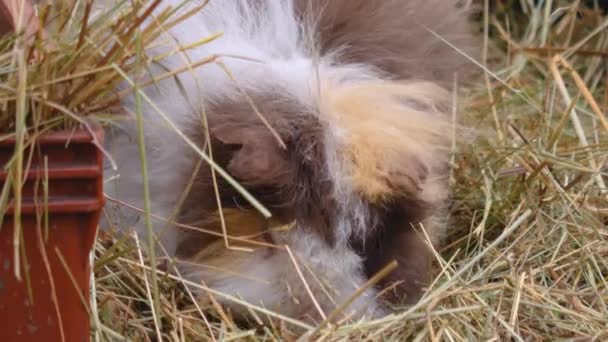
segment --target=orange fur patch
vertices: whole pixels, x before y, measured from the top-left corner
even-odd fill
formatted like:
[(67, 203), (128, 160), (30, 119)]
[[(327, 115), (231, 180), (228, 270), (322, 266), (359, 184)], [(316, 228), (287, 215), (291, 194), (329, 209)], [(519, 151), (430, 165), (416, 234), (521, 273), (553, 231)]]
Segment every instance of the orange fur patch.
[(347, 166), (347, 176), (355, 189), (372, 202), (381, 201), (399, 192), (418, 194), (428, 174), (435, 166), (443, 161), (441, 155), (449, 150), (450, 123), (444, 113), (447, 109), (446, 102), (449, 97), (446, 91), (433, 83), (423, 82), (402, 83), (394, 82), (369, 82), (355, 85), (325, 87), (321, 101), (321, 116), (330, 122), (330, 126), (334, 127), (341, 163)]

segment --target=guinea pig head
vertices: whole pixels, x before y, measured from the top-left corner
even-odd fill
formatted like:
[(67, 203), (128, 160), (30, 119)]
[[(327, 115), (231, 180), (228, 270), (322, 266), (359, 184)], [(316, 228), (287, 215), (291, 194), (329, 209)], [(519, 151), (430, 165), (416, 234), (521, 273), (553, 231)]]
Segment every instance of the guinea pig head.
[[(247, 103), (234, 102), (224, 103), (213, 110), (209, 120), (212, 150), (223, 151), (227, 156), (223, 162), (226, 170), (281, 220), (287, 222), (297, 221), (299, 225), (323, 235), (329, 242), (354, 235), (364, 239), (384, 217), (386, 209), (402, 202), (434, 201), (425, 192), (429, 177), (434, 178), (443, 167), (449, 144), (449, 121), (445, 115), (445, 91), (429, 83), (402, 83), (380, 81), (341, 85), (326, 85), (321, 88), (314, 106), (305, 106), (294, 100), (269, 94), (255, 99), (255, 110)], [(246, 205), (237, 199), (238, 205)]]

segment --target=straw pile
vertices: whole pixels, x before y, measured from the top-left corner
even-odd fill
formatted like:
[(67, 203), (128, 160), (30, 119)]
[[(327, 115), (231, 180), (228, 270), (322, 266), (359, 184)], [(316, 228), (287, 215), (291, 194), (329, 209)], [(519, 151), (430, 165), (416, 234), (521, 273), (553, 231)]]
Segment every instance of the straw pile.
[[(27, 130), (24, 136), (40, 131), (69, 128), (88, 119), (101, 119), (101, 114), (107, 114), (110, 107), (118, 103), (116, 97), (110, 93), (122, 80), (121, 71), (126, 72), (133, 68), (134, 51), (124, 45), (132, 45), (140, 21), (134, 12), (127, 12), (120, 18), (101, 18), (89, 22), (81, 20), (91, 14), (91, 5), (74, 7), (62, 2), (38, 6), (38, 16), (44, 30), (30, 31), (31, 24), (36, 18), (24, 18), (17, 26), (18, 34), (4, 37), (0, 43), (0, 127), (3, 133), (20, 134), (15, 127), (21, 123)], [(159, 32), (148, 32), (139, 38), (145, 42), (154, 37)], [(23, 33), (27, 28), (30, 34)]]
[[(608, 148), (608, 15), (582, 6), (580, 1), (520, 1), (493, 1), (491, 11), (486, 5), (478, 21), (484, 44), (483, 58), (476, 61), (485, 72), (477, 86), (466, 90), (465, 101), (455, 101), (467, 126), (479, 133), (473, 144), (455, 147), (451, 183), (453, 195), (450, 242), (436, 253), (436, 280), (420, 303), (381, 320), (364, 322), (339, 322), (311, 328), (308, 338), (328, 340), (364, 339), (421, 340), (607, 340), (608, 334), (608, 198), (606, 170)], [(146, 46), (158, 32), (155, 28), (137, 28), (152, 2), (145, 5), (128, 4), (75, 35), (83, 27), (79, 15), (61, 8), (49, 41), (62, 48), (46, 50), (25, 68), (28, 54), (16, 55), (11, 40), (0, 41), (0, 128), (13, 132), (11, 114), (26, 95), (30, 114), (25, 119), (30, 127), (57, 127), (76, 117), (94, 117), (106, 120), (118, 98), (110, 92), (134, 66), (138, 55), (131, 47)], [(94, 266), (92, 334), (95, 340), (169, 341), (298, 339), (292, 323), (278, 317), (269, 325), (260, 325), (258, 318), (268, 314), (251, 304), (251, 320), (237, 323), (214, 299), (222, 294), (209, 293), (212, 305), (200, 307), (193, 302), (191, 290), (201, 286), (158, 271), (158, 296), (152, 296), (150, 264), (144, 244), (135, 238), (100, 234), (96, 247)], [(27, 84), (20, 83), (22, 71), (27, 74)], [(177, 20), (167, 11), (165, 21)], [(58, 32), (73, 32), (61, 39)], [(87, 16), (86, 5), (80, 15)]]

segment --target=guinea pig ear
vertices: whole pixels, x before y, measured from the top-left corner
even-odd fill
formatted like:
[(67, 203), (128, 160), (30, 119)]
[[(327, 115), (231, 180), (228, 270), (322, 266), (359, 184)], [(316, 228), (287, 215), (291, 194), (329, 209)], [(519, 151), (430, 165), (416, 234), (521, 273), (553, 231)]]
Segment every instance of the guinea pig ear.
[(211, 134), (214, 139), (226, 145), (237, 145), (240, 147), (234, 151), (225, 167), (230, 174), (245, 185), (254, 186), (279, 186), (287, 181), (289, 173), (289, 166), (287, 152), (279, 144), (276, 138), (267, 127), (233, 125), (227, 124), (213, 129)]

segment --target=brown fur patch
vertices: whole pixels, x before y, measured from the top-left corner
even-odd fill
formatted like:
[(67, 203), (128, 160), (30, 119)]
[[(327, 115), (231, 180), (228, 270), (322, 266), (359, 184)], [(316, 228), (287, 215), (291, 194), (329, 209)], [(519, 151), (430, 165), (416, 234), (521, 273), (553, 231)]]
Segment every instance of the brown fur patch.
[[(419, 299), (423, 288), (430, 281), (432, 255), (422, 235), (413, 230), (434, 211), (433, 206), (423, 201), (403, 199), (393, 203), (387, 207), (374, 209), (373, 215), (377, 215), (379, 224), (364, 241), (352, 241), (352, 246), (364, 259), (365, 270), (368, 277), (372, 276), (393, 260), (398, 261), (398, 267), (377, 285), (381, 289), (395, 285), (392, 291), (387, 292), (384, 299), (394, 304), (406, 303), (413, 304)], [(436, 226), (426, 227), (427, 233), (432, 238), (438, 234)]]
[(472, 70), (472, 64), (458, 52), (426, 30), (432, 30), (458, 48), (476, 58), (479, 50), (468, 19), (470, 12), (460, 8), (458, 0), (296, 0), (298, 14), (306, 21), (316, 23), (318, 31), (314, 39), (322, 55), (332, 51), (341, 50), (340, 61), (348, 63), (360, 63), (371, 64), (401, 79), (421, 79), (450, 85), (455, 72), (466, 74)]

